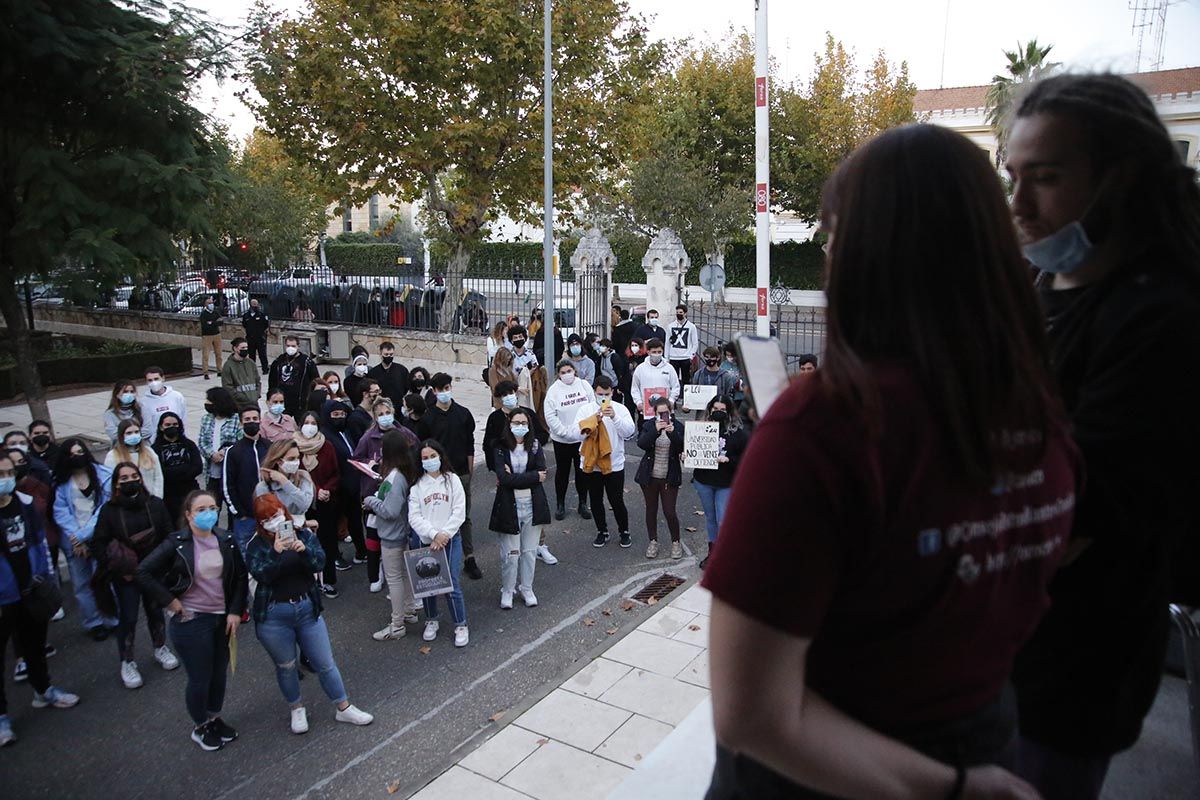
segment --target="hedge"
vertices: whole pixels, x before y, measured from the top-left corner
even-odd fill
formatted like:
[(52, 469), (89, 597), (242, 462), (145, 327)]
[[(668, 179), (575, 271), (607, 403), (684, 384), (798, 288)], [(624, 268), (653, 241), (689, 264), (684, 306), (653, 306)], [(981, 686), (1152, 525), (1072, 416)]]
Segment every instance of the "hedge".
[(413, 256), (403, 245), (391, 243), (373, 243), (369, 244), (332, 242), (326, 242), (325, 247), (326, 262), (335, 273), (341, 275), (392, 276), (400, 274), (420, 274), (420, 268), (414, 264), (403, 267), (397, 266), (397, 258)]

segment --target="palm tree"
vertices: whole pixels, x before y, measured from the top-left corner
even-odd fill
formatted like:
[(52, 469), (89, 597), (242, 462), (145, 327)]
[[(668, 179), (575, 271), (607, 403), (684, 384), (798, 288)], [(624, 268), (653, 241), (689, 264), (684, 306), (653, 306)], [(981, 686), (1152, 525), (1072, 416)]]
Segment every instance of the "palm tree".
[(1040, 46), (1036, 39), (1031, 39), (1022, 47), (1019, 41), (1016, 51), (1003, 51), (1008, 60), (1007, 75), (999, 74), (993, 77), (985, 99), (986, 119), (997, 139), (996, 166), (1000, 167), (1005, 161), (1011, 114), (1021, 86), (1031, 83), (1055, 71), (1061, 64), (1057, 62), (1050, 62), (1046, 59), (1054, 45)]

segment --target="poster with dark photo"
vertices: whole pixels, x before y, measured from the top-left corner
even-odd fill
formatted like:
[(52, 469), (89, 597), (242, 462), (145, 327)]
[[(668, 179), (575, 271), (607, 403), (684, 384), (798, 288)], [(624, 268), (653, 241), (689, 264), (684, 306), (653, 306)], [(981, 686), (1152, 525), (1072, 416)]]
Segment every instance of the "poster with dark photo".
[(436, 550), (426, 547), (414, 550), (410, 550), (405, 553), (405, 565), (411, 584), (415, 598), (420, 599), (443, 594), (449, 594), (453, 589), (451, 574), (446, 549)]

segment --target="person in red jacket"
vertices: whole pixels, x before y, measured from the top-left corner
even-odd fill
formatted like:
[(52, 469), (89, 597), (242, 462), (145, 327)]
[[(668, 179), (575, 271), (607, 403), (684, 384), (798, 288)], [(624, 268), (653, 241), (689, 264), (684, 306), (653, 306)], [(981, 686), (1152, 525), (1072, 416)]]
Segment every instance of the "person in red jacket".
[(337, 495), (340, 475), (336, 449), (320, 430), (320, 415), (310, 410), (304, 414), (299, 429), (293, 437), (301, 453), (301, 468), (308, 472), (314, 484), (314, 503), (305, 516), (318, 523), (318, 539), (326, 555), (321, 588), (326, 597), (334, 598), (338, 596), (335, 564), (340, 558), (338, 538), (339, 506)]

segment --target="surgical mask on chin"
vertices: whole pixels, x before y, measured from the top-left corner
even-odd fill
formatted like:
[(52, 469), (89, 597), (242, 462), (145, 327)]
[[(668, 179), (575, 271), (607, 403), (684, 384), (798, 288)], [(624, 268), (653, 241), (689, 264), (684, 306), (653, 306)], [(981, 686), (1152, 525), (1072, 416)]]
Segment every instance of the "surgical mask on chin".
[(1023, 255), (1039, 270), (1055, 274), (1069, 274), (1080, 268), (1092, 254), (1094, 247), (1080, 221), (1075, 221), (1063, 227), (1058, 231), (1038, 241), (1022, 247)]

